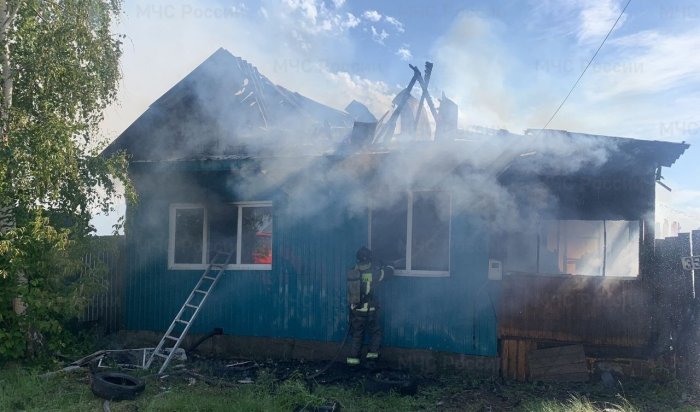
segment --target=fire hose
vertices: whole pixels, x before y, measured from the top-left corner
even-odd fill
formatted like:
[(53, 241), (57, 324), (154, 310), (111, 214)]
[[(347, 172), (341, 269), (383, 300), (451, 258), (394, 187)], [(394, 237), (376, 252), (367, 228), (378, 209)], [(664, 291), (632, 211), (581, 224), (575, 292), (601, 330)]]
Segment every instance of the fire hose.
[[(344, 337), (342, 341), (340, 346), (331, 360), (322, 368), (318, 371), (304, 378), (308, 380), (313, 379), (321, 375), (327, 371), (336, 361), (338, 357), (342, 352), (350, 336), (351, 332), (351, 324), (349, 319), (348, 322), (347, 332)], [(394, 267), (389, 265), (381, 265), (382, 270), (387, 270), (389, 277), (394, 275)], [(367, 297), (361, 294), (361, 302), (364, 302)]]
[(348, 324), (347, 332), (345, 335), (338, 349), (332, 359), (322, 368), (318, 371), (310, 375), (305, 376), (306, 380), (314, 379), (319, 376), (326, 372), (336, 361), (338, 357), (342, 352), (346, 344), (351, 333), (351, 326), (349, 322)]

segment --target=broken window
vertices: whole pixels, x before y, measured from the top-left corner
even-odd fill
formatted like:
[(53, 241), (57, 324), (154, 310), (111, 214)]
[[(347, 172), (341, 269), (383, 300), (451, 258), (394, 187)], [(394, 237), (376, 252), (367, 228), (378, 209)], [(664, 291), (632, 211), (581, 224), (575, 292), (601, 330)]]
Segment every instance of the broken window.
[(451, 198), (448, 192), (438, 191), (414, 191), (403, 196), (391, 207), (375, 205), (371, 212), (370, 225), (370, 245), (377, 261), (394, 266), (398, 274), (437, 276), (449, 275)]
[(513, 234), (506, 239), (506, 257), (504, 268), (506, 272), (540, 273), (547, 274), (572, 274), (594, 276), (636, 276), (639, 271), (639, 222), (604, 220), (591, 221), (577, 220), (542, 221), (538, 234)]
[[(173, 269), (202, 269), (214, 260), (218, 252), (231, 253), (228, 269), (269, 269), (272, 262), (272, 209), (271, 202), (241, 202), (243, 203), (209, 205), (205, 208), (201, 205), (171, 205), (171, 222), (169, 256), (169, 266)], [(219, 256), (215, 262), (221, 262), (223, 257)]]

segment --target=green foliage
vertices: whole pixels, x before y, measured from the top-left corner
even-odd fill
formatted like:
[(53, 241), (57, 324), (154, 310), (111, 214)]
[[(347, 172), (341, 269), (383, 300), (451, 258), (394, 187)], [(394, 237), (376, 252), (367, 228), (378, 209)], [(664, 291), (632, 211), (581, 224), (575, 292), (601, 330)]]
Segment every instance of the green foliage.
[(12, 105), (9, 109), (9, 117), (3, 127), (6, 133), (0, 154), (0, 173), (3, 178), (0, 183), (0, 205), (13, 205), (22, 211), (40, 206), (73, 216), (76, 225), (87, 226), (90, 210), (96, 206), (106, 210), (110, 208), (111, 196), (116, 193), (115, 179), (126, 183), (128, 196), (133, 194), (126, 173), (126, 161), (123, 155), (106, 160), (98, 155), (101, 144), (98, 129), (104, 110), (115, 98), (120, 75), (121, 37), (111, 33), (110, 26), (120, 11), (120, 1), (83, 0), (53, 1), (34, 0), (23, 2), (10, 33), (10, 55), (13, 71)]
[[(0, 34), (0, 62), (7, 61), (12, 76), (0, 80), (0, 215), (9, 215), (5, 222), (0, 219), (0, 360), (55, 353), (71, 342), (63, 322), (80, 313), (99, 280), (100, 269), (86, 268), (82, 260), (87, 250), (91, 211), (95, 209), (110, 210), (122, 186), (127, 197), (133, 200), (133, 191), (127, 175), (127, 161), (123, 154), (106, 159), (98, 154), (105, 143), (98, 132), (104, 109), (115, 100), (120, 75), (119, 64), (123, 36), (115, 35), (111, 29), (120, 12), (121, 0), (22, 0), (0, 0), (10, 10), (18, 9), (13, 19)], [(12, 308), (12, 301), (19, 296), (27, 307), (25, 315), (17, 315)]]
[(585, 397), (576, 395), (571, 395), (569, 399), (565, 402), (553, 401), (534, 402), (525, 408), (529, 412), (639, 412), (639, 409), (634, 406), (625, 399), (620, 397), (620, 402), (616, 403), (606, 403), (602, 406), (600, 406)]
[(22, 369), (8, 368), (0, 373), (0, 410), (5, 411), (91, 411), (100, 410), (101, 402), (94, 397), (86, 384), (88, 378), (84, 373), (69, 375), (59, 375), (48, 379), (42, 378), (34, 372)]
[[(71, 341), (70, 334), (62, 327), (66, 321), (80, 314), (90, 296), (101, 287), (105, 267), (87, 265), (83, 259), (89, 243), (83, 238), (71, 239), (69, 229), (56, 230), (48, 218), (38, 214), (33, 219), (6, 233), (0, 240), (0, 265), (3, 269), (0, 278), (0, 308), (8, 308), (0, 312), (0, 329), (4, 337), (0, 341), (0, 359), (15, 359), (30, 355), (37, 356), (62, 352)], [(22, 315), (12, 310), (13, 301), (19, 297), (28, 308)]]

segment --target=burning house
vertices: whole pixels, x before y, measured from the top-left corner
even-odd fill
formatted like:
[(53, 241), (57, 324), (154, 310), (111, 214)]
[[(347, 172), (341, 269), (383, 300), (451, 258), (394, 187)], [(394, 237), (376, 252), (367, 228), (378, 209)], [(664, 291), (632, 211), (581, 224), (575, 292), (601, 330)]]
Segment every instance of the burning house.
[[(396, 97), (393, 108), (378, 121), (357, 101), (344, 110), (333, 109), (272, 83), (251, 65), (221, 48), (162, 96), (106, 149), (105, 155), (124, 149), (130, 157), (130, 173), (140, 200), (127, 208), (127, 263), (123, 281), (124, 328), (129, 332), (152, 331), (152, 338), (166, 330), (218, 250), (233, 252), (225, 270), (189, 332), (203, 334), (218, 326), (224, 330), (214, 350), (261, 356), (330, 358), (347, 331), (346, 273), (359, 246), (368, 245), (382, 262), (393, 265), (397, 273), (377, 290), (382, 299), (385, 357), (408, 366), (465, 366), (522, 378), (527, 374), (526, 355), (536, 349), (583, 343), (586, 355), (605, 352), (633, 357), (651, 355), (667, 335), (652, 312), (655, 304), (654, 223), (655, 184), (662, 167), (670, 167), (689, 145), (548, 130), (514, 134), (504, 130), (458, 130), (456, 105), (443, 95), (436, 108), (427, 90), (430, 65), (423, 74), (416, 67), (409, 87)], [(410, 95), (414, 85), (420, 97)]]

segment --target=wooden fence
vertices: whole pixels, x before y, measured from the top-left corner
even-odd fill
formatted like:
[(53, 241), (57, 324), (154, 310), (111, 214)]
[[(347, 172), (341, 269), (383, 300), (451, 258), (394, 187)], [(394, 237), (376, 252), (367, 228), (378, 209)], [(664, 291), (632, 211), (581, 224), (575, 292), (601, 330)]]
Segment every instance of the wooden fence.
[(92, 250), (83, 258), (87, 268), (95, 268), (99, 265), (105, 265), (106, 275), (102, 280), (103, 284), (100, 292), (93, 296), (84, 313), (78, 321), (96, 323), (107, 333), (115, 332), (120, 329), (122, 320), (122, 278), (124, 267), (124, 236), (102, 236), (94, 238)]
[(655, 310), (655, 322), (658, 332), (656, 343), (658, 350), (672, 350), (676, 354), (677, 362), (680, 366), (679, 371), (682, 375), (689, 376), (697, 374), (700, 369), (699, 357), (700, 353), (700, 286), (697, 281), (700, 270), (692, 271), (684, 269), (681, 260), (684, 256), (700, 256), (700, 229), (689, 233), (680, 233), (676, 236), (663, 239), (657, 239), (655, 245), (655, 256), (657, 270), (654, 285), (655, 300), (657, 304)]

